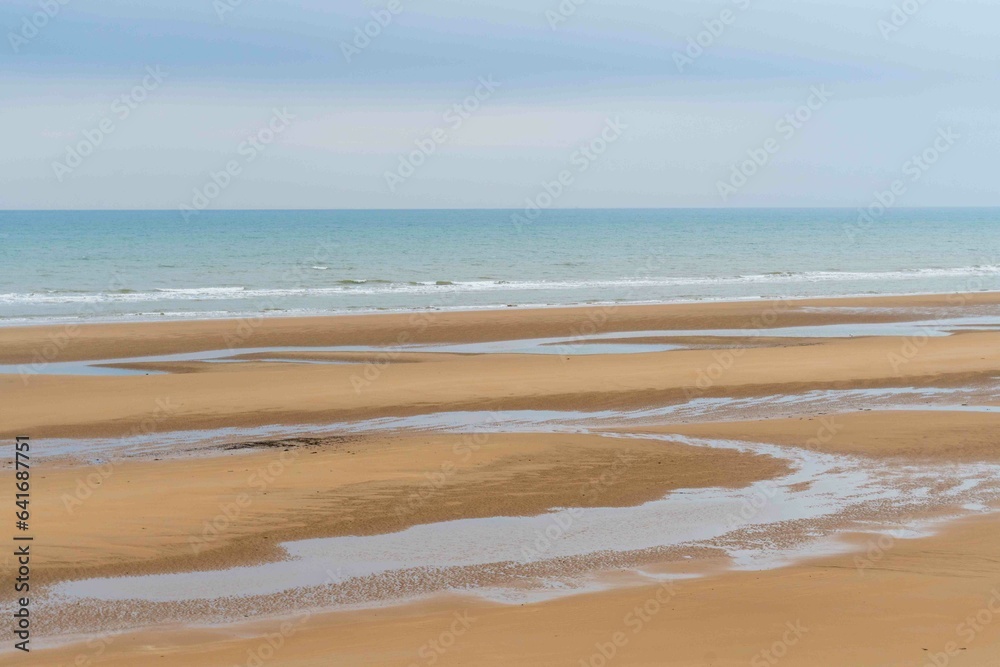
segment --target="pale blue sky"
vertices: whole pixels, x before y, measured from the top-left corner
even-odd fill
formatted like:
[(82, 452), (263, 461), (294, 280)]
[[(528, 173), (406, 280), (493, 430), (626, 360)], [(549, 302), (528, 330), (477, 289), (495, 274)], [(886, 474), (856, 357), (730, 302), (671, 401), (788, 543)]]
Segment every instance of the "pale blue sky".
[[(342, 45), (389, 3), (256, 0), (62, 0), (7, 0), (0, 5), (0, 123), (4, 138), (0, 161), (0, 208), (177, 208), (191, 203), (229, 162), (239, 171), (202, 202), (210, 208), (316, 208), (521, 207), (566, 169), (574, 178), (552, 205), (562, 207), (784, 206), (864, 206), (896, 179), (907, 181), (900, 206), (1000, 205), (995, 164), (1000, 152), (1000, 3), (983, 0), (908, 0), (917, 11), (889, 34), (885, 28), (898, 0), (746, 0), (732, 1), (574, 0), (398, 0), (401, 10), (364, 49), (345, 57)], [(440, 127), (445, 140), (400, 184), (390, 189), (385, 173)], [(731, 195), (722, 200), (718, 184), (770, 138), (779, 148)], [(619, 119), (626, 129), (584, 172), (573, 166), (575, 150), (599, 137), (608, 119)], [(933, 145), (939, 130), (949, 128), (959, 137), (915, 181), (904, 175), (904, 162)], [(809, 100), (811, 88), (824, 86), (831, 94), (791, 136), (784, 136), (775, 124)], [(457, 127), (444, 119), (445, 110), (476, 92), (480, 77), (500, 82)], [(729, 20), (696, 57), (679, 69), (674, 54), (720, 17)], [(242, 143), (273, 121), (274, 108), (295, 117), (260, 151)], [(101, 143), (73, 167), (67, 150), (98, 136)], [(119, 99), (144, 82), (148, 84), (123, 119)], [(576, 11), (551, 28), (561, 4)], [(46, 3), (54, 15), (27, 25)], [(146, 73), (157, 67), (165, 74), (160, 83)]]

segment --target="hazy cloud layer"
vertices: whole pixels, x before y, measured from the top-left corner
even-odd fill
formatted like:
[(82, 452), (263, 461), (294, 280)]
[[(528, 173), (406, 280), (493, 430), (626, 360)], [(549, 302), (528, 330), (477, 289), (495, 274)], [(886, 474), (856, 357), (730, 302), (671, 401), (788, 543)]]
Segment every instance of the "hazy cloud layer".
[[(7, 208), (176, 208), (191, 201), (235, 160), (238, 167), (209, 203), (213, 208), (518, 207), (569, 167), (576, 151), (601, 149), (599, 137), (610, 118), (627, 126), (557, 200), (556, 206), (863, 206), (903, 174), (905, 162), (931, 149), (942, 129), (959, 137), (908, 185), (904, 205), (999, 205), (995, 177), (1000, 135), (998, 72), (1000, 5), (985, 1), (744, 0), (672, 2), (652, 0), (394, 0), (390, 2), (277, 2), (273, 0), (146, 0), (17, 0), (0, 4), (0, 27), (4, 28), (0, 116), (5, 140), (0, 159), (0, 206)], [(738, 171), (746, 178), (734, 192), (719, 193)], [(282, 111), (288, 126), (269, 134), (268, 125)], [(821, 104), (809, 98), (816, 86), (830, 93)]]

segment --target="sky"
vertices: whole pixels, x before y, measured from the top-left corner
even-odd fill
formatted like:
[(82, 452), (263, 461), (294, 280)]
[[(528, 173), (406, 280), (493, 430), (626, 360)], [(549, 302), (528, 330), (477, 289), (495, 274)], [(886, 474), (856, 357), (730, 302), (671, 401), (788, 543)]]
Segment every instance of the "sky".
[(876, 200), (906, 206), (1000, 206), (996, 163), (1000, 154), (1000, 1), (987, 0), (332, 0), (4, 0), (0, 5), (0, 129), (0, 209), (457, 208), (815, 206), (867, 207)]

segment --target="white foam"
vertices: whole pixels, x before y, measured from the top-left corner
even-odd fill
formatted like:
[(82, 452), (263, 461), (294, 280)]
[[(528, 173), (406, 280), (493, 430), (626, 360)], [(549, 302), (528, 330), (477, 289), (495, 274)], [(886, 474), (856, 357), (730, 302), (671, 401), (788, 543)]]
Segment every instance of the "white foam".
[(449, 293), (492, 292), (525, 292), (551, 290), (584, 290), (596, 288), (639, 288), (758, 284), (796, 284), (875, 281), (901, 281), (940, 278), (956, 278), (1000, 275), (1000, 266), (995, 265), (943, 268), (928, 268), (877, 272), (825, 271), (791, 272), (726, 276), (668, 276), (649, 278), (624, 278), (601, 280), (536, 280), (504, 281), (500, 280), (389, 282), (360, 281), (328, 287), (276, 288), (250, 288), (243, 286), (214, 286), (183, 288), (166, 288), (129, 292), (40, 292), (0, 294), (0, 304), (128, 303), (189, 300), (253, 299), (334, 295), (351, 295), (362, 296), (396, 294), (403, 295), (423, 295)]

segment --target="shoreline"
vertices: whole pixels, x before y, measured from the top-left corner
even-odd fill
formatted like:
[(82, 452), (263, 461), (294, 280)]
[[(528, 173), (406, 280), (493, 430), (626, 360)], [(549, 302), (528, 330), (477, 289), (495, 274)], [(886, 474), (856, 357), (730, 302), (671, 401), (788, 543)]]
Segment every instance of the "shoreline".
[[(402, 346), (414, 343), (456, 343), (572, 335), (574, 327), (581, 331), (594, 326), (600, 333), (644, 329), (733, 329), (764, 330), (778, 326), (757, 318), (781, 315), (780, 326), (801, 326), (826, 323), (891, 322), (920, 320), (911, 314), (871, 312), (875, 309), (963, 308), (1000, 305), (1000, 291), (963, 293), (790, 299), (762, 299), (641, 305), (590, 305), (472, 310), (437, 310), (390, 313), (301, 316), (264, 316), (140, 322), (94, 322), (0, 327), (0, 364), (25, 364), (192, 352), (283, 344), (297, 346), (365, 344)], [(101, 339), (123, 337), (116, 345), (100, 345)], [(509, 326), (511, 315), (524, 321), (516, 330)], [(133, 346), (126, 355), (119, 345), (126, 343)], [(842, 312), (816, 312), (810, 309), (838, 310)], [(341, 323), (343, 331), (331, 331)], [(169, 344), (155, 338), (171, 338)], [(850, 308), (869, 312), (846, 312)], [(212, 336), (216, 341), (199, 340)]]

